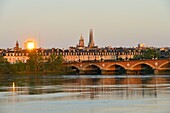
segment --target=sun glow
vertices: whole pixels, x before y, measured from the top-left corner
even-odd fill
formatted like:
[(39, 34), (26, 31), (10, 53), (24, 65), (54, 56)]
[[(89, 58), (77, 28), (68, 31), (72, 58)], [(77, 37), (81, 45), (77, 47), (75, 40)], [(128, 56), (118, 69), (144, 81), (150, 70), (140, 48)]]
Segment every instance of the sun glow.
[(35, 48), (35, 43), (32, 41), (27, 41), (26, 44), (26, 48), (30, 50), (31, 50)]

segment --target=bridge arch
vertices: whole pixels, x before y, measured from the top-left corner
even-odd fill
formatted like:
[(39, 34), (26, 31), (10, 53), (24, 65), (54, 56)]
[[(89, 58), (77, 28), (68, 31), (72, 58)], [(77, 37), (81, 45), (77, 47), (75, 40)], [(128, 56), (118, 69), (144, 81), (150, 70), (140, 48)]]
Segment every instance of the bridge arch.
[(140, 62), (138, 63), (137, 63), (131, 66), (131, 68), (133, 68), (139, 65), (147, 65), (153, 69), (156, 67), (154, 66), (153, 65), (146, 62)]
[(127, 69), (126, 66), (123, 65), (119, 63), (113, 63), (109, 65), (105, 68), (109, 68), (115, 65), (121, 66), (122, 68)]
[(159, 73), (160, 74), (165, 74), (166, 75), (170, 73), (170, 62), (166, 62), (162, 64), (158, 67)]
[(113, 63), (115, 64), (112, 64), (106, 67), (109, 71), (110, 69), (109, 73), (111, 74), (114, 74), (119, 75), (126, 74), (126, 67), (124, 65), (117, 63)]
[(80, 68), (74, 65), (71, 65), (70, 67), (73, 71), (74, 74), (79, 74), (80, 70)]
[(135, 63), (137, 64), (132, 65), (130, 69), (132, 70), (131, 74), (142, 75), (150, 74), (154, 74), (155, 66), (153, 66), (153, 65), (146, 62), (138, 62), (140, 63)]
[(101, 75), (102, 72), (100, 71), (102, 70), (101, 67), (95, 64), (90, 64), (88, 65), (84, 67), (83, 66), (83, 70), (84, 72), (82, 73), (89, 75), (89, 74), (96, 75)]
[(163, 67), (167, 68), (166, 67), (169, 68), (170, 68), (170, 62), (168, 61), (164, 63), (159, 66), (158, 68), (165, 68)]
[(92, 64), (94, 63), (90, 64), (89, 64), (83, 67), (83, 69), (85, 69), (90, 66), (95, 66), (99, 68), (101, 71), (102, 69), (102, 67), (96, 64)]

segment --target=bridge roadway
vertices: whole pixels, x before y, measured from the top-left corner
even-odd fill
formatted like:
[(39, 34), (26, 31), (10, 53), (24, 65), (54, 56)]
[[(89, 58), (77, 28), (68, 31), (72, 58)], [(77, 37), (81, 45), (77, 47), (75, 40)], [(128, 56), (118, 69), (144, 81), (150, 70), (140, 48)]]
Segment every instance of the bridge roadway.
[(108, 61), (96, 62), (92, 61), (84, 62), (80, 62), (66, 63), (67, 66), (71, 67), (76, 74), (96, 74), (109, 75), (126, 74), (138, 75), (145, 74), (170, 74), (170, 59), (162, 59), (160, 60), (139, 60), (121, 61)]

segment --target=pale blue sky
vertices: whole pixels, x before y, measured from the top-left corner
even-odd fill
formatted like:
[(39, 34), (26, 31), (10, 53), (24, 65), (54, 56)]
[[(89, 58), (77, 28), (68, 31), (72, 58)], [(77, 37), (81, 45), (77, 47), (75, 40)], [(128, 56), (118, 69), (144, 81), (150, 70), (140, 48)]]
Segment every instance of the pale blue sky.
[(81, 32), (85, 40), (86, 46), (88, 42), (88, 32), (91, 27), (94, 31), (94, 36), (95, 44), (99, 46), (103, 47), (111, 45), (113, 47), (121, 46), (126, 47), (124, 46), (130, 47), (137, 46), (138, 43), (145, 43), (146, 45), (159, 47), (164, 46), (170, 46), (170, 0), (0, 0), (0, 41), (1, 39), (0, 48), (13, 47), (17, 39), (23, 48), (23, 43), (29, 38), (34, 38), (38, 41), (38, 35), (40, 31), (41, 36), (40, 41), (41, 47), (47, 48), (56, 47), (63, 48), (67, 48), (70, 46), (75, 46), (78, 42)]

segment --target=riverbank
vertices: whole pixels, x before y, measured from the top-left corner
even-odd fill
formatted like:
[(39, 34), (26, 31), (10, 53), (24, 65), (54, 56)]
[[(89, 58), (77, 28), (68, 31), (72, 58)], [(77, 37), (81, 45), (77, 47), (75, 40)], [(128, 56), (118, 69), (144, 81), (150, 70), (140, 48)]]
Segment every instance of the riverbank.
[(70, 71), (64, 72), (52, 71), (54, 72), (47, 71), (49, 72), (45, 71), (47, 72), (40, 71), (42, 72), (32, 72), (28, 71), (24, 71), (22, 72), (10, 73), (0, 74), (0, 76), (11, 75), (48, 75), (46, 76), (51, 75), (56, 75), (54, 76), (61, 75), (74, 75), (75, 73), (76, 72)]

